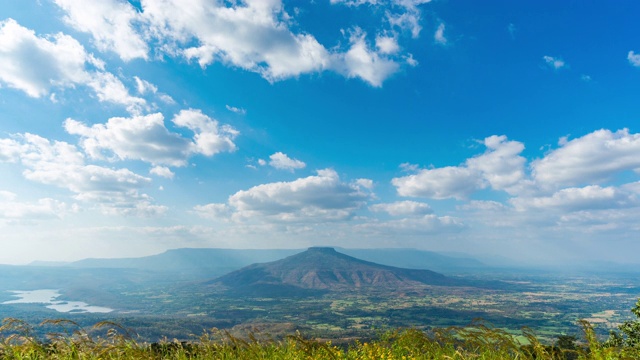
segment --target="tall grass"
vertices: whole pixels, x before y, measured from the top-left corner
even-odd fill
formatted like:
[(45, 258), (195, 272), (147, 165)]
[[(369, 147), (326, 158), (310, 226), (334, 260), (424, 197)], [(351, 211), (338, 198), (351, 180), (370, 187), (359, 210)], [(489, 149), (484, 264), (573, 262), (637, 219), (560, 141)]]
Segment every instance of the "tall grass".
[(523, 329), (522, 334), (527, 340), (528, 344), (521, 344), (513, 335), (480, 322), (476, 322), (467, 327), (454, 327), (434, 330), (428, 333), (414, 329), (401, 329), (384, 333), (374, 340), (367, 342), (355, 341), (349, 345), (339, 347), (329, 343), (306, 338), (299, 333), (278, 340), (252, 334), (245, 337), (234, 336), (223, 330), (212, 329), (190, 342), (166, 341), (151, 344), (137, 341), (129, 332), (112, 322), (101, 322), (86, 330), (71, 320), (47, 320), (38, 326), (53, 330), (43, 339), (38, 339), (32, 326), (18, 319), (7, 318), (0, 327), (0, 359), (173, 359), (177, 360), (196, 359), (280, 359), (284, 360), (303, 359), (342, 359), (355, 360), (378, 359), (454, 359), (459, 360), (482, 359), (486, 360), (519, 359), (640, 359), (640, 349), (632, 346), (610, 346), (598, 340), (591, 325), (585, 321), (580, 322), (584, 335), (584, 342), (563, 350), (557, 346), (541, 343), (531, 329)]

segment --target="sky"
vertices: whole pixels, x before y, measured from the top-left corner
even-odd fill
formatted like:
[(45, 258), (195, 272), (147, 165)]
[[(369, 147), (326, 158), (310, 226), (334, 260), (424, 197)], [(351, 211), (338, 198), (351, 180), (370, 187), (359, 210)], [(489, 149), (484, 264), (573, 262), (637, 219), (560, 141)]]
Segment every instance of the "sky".
[(593, 261), (640, 263), (640, 39), (640, 2), (629, 0), (506, 1), (446, 0), (139, 0), (0, 0), (0, 264), (25, 264), (35, 260), (71, 261), (89, 257), (138, 257), (184, 247), (251, 248), (302, 248), (321, 245), (354, 248), (407, 248), (463, 253), (484, 258), (507, 258), (526, 264), (583, 263)]

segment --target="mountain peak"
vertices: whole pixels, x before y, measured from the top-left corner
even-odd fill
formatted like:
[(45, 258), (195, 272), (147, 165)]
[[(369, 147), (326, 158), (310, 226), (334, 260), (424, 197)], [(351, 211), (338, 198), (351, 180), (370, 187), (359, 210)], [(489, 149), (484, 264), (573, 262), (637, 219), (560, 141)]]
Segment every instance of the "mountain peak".
[(423, 284), (438, 285), (450, 285), (456, 282), (441, 274), (427, 270), (405, 269), (382, 265), (358, 259), (341, 253), (330, 247), (312, 247), (305, 251), (274, 262), (258, 264), (254, 264), (221, 277), (211, 282), (224, 285), (232, 289), (254, 290), (259, 287), (261, 289), (268, 287), (272, 293), (279, 290), (290, 292), (295, 289), (331, 291), (338, 290), (350, 290), (370, 287), (378, 289), (395, 289)]
[(310, 252), (317, 252), (329, 254), (337, 254), (337, 251), (332, 247), (328, 247), (317, 246), (313, 247), (309, 247), (307, 251)]

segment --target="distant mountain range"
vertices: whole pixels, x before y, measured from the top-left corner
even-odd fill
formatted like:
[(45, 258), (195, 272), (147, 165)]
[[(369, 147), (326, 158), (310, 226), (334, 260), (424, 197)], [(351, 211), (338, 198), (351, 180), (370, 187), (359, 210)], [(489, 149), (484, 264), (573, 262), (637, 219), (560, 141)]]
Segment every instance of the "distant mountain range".
[(339, 252), (332, 248), (322, 247), (312, 247), (305, 251), (273, 262), (250, 265), (208, 282), (209, 285), (220, 285), (225, 287), (234, 294), (243, 294), (255, 296), (282, 296), (311, 295), (327, 291), (351, 291), (359, 289), (378, 289), (386, 291), (403, 288), (407, 289), (419, 285), (439, 285), (454, 286), (462, 284), (458, 280), (450, 278), (433, 271), (421, 269), (408, 269), (378, 264), (355, 258)]
[[(157, 255), (135, 258), (105, 259), (87, 259), (65, 264), (33, 263), (39, 266), (51, 265), (74, 268), (106, 268), (133, 269), (152, 272), (171, 273), (173, 277), (182, 278), (205, 279), (222, 275), (255, 263), (263, 263), (278, 260), (305, 251), (301, 249), (228, 249), (206, 248), (184, 248), (171, 250)], [(339, 252), (367, 261), (378, 263), (383, 265), (416, 269), (426, 269), (445, 273), (454, 272), (463, 272), (486, 268), (484, 264), (477, 260), (470, 258), (448, 256), (432, 252), (413, 249), (349, 249), (337, 248)]]

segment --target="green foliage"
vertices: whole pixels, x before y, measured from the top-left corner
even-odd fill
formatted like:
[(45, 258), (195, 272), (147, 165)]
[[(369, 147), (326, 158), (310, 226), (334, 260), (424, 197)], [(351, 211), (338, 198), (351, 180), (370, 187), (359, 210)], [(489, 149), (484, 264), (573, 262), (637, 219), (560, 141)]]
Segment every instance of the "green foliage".
[(609, 338), (605, 344), (612, 347), (621, 347), (640, 348), (640, 298), (631, 310), (631, 312), (635, 315), (637, 319), (633, 321), (626, 321), (617, 327), (621, 333), (612, 331)]
[(640, 349), (636, 346), (623, 345), (615, 347), (599, 342), (591, 325), (586, 321), (581, 321), (585, 342), (579, 344), (576, 337), (561, 335), (554, 346), (542, 344), (532, 330), (524, 328), (521, 335), (526, 339), (526, 345), (519, 342), (516, 337), (505, 331), (477, 321), (466, 327), (453, 327), (436, 329), (428, 333), (417, 329), (401, 329), (382, 333), (376, 339), (366, 342), (354, 341), (348, 346), (338, 347), (329, 342), (306, 338), (299, 333), (276, 340), (269, 337), (250, 334), (245, 337), (235, 336), (224, 330), (212, 329), (191, 342), (169, 341), (149, 344), (136, 342), (127, 330), (112, 322), (99, 322), (88, 330), (69, 320), (47, 320), (38, 326), (53, 329), (44, 340), (34, 337), (34, 328), (20, 320), (10, 318), (4, 320), (0, 329), (0, 359), (20, 360), (33, 359), (87, 360), (98, 359), (166, 359), (171, 360), (204, 359), (272, 359), (276, 360), (319, 359), (365, 360), (372, 359), (447, 359), (466, 360), (475, 359), (496, 360), (511, 359), (594, 360), (635, 359), (640, 358)]

